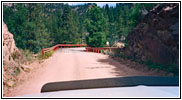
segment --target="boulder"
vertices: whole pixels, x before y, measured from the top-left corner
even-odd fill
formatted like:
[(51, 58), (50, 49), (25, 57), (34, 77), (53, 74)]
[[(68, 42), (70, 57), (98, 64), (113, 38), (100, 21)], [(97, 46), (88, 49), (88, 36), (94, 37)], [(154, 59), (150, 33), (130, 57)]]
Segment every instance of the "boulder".
[(21, 67), (25, 72), (29, 72), (31, 70), (30, 66), (24, 65), (22, 63)]

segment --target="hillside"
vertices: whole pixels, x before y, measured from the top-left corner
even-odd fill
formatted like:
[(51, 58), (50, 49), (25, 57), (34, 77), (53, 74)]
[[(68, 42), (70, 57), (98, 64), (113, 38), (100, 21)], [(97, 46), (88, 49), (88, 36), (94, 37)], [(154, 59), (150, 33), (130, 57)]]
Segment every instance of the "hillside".
[(158, 68), (165, 69), (174, 73), (178, 73), (179, 55), (179, 5), (177, 4), (159, 4), (153, 8), (144, 18), (128, 36), (127, 39), (128, 45), (125, 49), (125, 55), (137, 60), (138, 61), (142, 61), (146, 62), (150, 64), (155, 64), (154, 68), (157, 67), (157, 64), (165, 65)]

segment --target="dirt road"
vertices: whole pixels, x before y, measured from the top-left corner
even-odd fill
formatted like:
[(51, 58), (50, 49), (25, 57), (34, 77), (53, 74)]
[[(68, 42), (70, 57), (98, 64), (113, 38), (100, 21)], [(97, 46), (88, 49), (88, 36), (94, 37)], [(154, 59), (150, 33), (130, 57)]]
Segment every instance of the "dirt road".
[[(132, 68), (130, 68), (111, 58), (107, 55), (89, 52), (84, 52), (84, 48), (67, 48), (63, 49), (60, 49), (55, 52), (53, 56), (48, 59), (47, 59), (41, 64), (35, 64), (31, 66), (37, 67), (31, 74), (29, 78), (28, 78), (20, 85), (14, 88), (9, 94), (9, 96), (19, 96), (27, 94), (33, 94), (40, 93), (41, 87), (45, 84), (49, 82), (68, 81), (75, 80), (94, 79), (103, 78), (107, 78), (121, 76), (127, 76), (148, 75), (152, 75), (155, 73), (144, 72), (136, 70)], [(121, 70), (116, 70), (119, 68)]]

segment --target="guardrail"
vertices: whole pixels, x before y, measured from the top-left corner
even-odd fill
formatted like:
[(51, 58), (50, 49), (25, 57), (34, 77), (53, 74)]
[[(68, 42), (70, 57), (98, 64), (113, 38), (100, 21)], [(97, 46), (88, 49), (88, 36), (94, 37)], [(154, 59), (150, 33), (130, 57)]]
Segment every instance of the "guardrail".
[(58, 44), (50, 48), (44, 48), (42, 49), (42, 53), (43, 55), (46, 51), (47, 52), (51, 50), (55, 51), (59, 48), (64, 48), (77, 47), (87, 47), (87, 44)]
[(119, 49), (116, 47), (86, 47), (86, 52), (91, 52), (102, 53), (104, 51), (102, 50), (107, 50), (111, 51), (113, 49)]
[(110, 51), (114, 49), (118, 49), (118, 47), (87, 47), (87, 44), (58, 44), (50, 48), (44, 48), (42, 49), (42, 53), (43, 55), (46, 51), (47, 52), (51, 50), (55, 51), (59, 48), (64, 48), (77, 47), (86, 47), (86, 52), (90, 52), (103, 53), (103, 50), (109, 50)]

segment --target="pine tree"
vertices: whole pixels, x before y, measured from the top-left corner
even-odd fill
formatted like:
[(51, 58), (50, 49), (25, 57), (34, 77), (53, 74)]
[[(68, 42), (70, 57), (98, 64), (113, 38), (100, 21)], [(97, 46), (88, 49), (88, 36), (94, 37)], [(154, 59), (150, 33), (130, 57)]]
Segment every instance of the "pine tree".
[(78, 18), (77, 15), (78, 17), (77, 13), (72, 10), (71, 9), (67, 4), (64, 8), (63, 14), (62, 17), (61, 30), (61, 34), (62, 38), (60, 39), (61, 43), (76, 43), (80, 40), (78, 40), (79, 36), (78, 31), (78, 24), (77, 26), (78, 22)]
[(88, 46), (95, 47), (100, 47), (104, 46), (104, 45), (106, 41), (105, 31), (107, 27), (107, 23), (105, 17), (104, 19), (103, 13), (102, 13), (100, 8), (96, 6), (93, 6), (92, 8), (88, 10), (88, 19), (86, 20), (87, 26), (87, 30), (89, 33), (90, 34), (86, 37), (86, 41), (88, 45)]
[(60, 3), (59, 4), (53, 3), (40, 4), (34, 3), (12, 3), (12, 6), (3, 5), (3, 20), (7, 25), (9, 30), (14, 36), (17, 47), (24, 49), (28, 49), (32, 51), (37, 52), (42, 48), (49, 47), (61, 43), (82, 43), (86, 42), (89, 46), (97, 47), (104, 46), (106, 39), (111, 44), (116, 41), (121, 40), (121, 37), (126, 37), (144, 16), (141, 11), (149, 10), (153, 8), (156, 4), (155, 3), (145, 4), (136, 3), (138, 4), (127, 3), (129, 4), (123, 3), (117, 3), (115, 7), (111, 7), (107, 4), (102, 8), (98, 7), (96, 4), (90, 3), (83, 5), (74, 6), (70, 6), (66, 4)]
[(132, 7), (131, 12), (129, 16), (130, 18), (130, 23), (131, 27), (135, 27), (138, 23), (141, 17), (141, 13), (140, 8), (141, 10), (141, 4), (137, 4), (139, 3), (135, 4), (133, 8)]
[(28, 20), (24, 22), (24, 32), (23, 30), (24, 35), (23, 38), (25, 42), (23, 47), (26, 47), (24, 48), (29, 49), (34, 52), (37, 52), (43, 48), (49, 47), (51, 45), (50, 40), (50, 34), (48, 32), (46, 27), (45, 26), (44, 19), (45, 17), (43, 11), (43, 5), (41, 4), (28, 4), (27, 6), (29, 10), (29, 16)]

